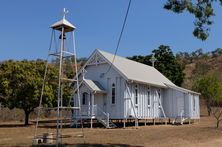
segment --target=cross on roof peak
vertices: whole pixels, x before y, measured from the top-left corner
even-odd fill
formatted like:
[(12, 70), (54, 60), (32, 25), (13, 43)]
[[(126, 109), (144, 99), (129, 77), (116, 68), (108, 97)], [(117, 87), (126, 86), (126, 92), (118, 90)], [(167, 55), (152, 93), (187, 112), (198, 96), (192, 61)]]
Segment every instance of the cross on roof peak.
[(153, 68), (154, 66), (154, 65), (157, 60), (158, 59), (156, 59), (154, 54), (152, 54), (152, 56), (150, 60), (152, 64)]

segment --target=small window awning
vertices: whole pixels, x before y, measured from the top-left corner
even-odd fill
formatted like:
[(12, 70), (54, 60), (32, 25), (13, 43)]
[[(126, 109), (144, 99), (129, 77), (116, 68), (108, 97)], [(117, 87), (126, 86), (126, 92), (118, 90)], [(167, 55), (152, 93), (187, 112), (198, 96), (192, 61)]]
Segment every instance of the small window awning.
[(100, 83), (97, 81), (90, 80), (88, 79), (84, 79), (83, 81), (83, 85), (84, 83), (92, 92), (99, 93), (107, 93)]
[(169, 88), (173, 89), (186, 93), (190, 93), (194, 94), (201, 95), (200, 93), (190, 90), (180, 87), (167, 84), (164, 84)]

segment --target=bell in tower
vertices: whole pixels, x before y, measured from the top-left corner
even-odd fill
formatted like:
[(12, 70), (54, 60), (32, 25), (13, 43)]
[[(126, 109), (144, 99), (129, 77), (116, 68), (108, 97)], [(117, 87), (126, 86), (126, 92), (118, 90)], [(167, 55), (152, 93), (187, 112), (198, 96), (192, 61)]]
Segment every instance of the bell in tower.
[(65, 40), (66, 38), (66, 36), (64, 32), (62, 37), (62, 33), (59, 37), (59, 39), (61, 39)]

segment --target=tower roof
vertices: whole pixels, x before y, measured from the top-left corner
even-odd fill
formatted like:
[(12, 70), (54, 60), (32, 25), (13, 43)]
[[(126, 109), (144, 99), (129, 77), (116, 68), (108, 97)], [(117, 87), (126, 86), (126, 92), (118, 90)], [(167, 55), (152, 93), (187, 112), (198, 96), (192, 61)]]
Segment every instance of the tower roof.
[(62, 31), (62, 27), (64, 27), (64, 32), (70, 32), (74, 30), (75, 28), (76, 30), (76, 27), (64, 18), (63, 19), (57, 22), (52, 25), (51, 24), (51, 28), (59, 31)]

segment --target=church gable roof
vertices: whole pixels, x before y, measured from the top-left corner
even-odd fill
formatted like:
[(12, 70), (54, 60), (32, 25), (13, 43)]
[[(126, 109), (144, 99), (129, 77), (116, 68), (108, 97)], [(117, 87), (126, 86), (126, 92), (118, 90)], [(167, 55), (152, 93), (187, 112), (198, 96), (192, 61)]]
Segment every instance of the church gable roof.
[[(116, 69), (130, 81), (131, 80), (135, 82), (145, 83), (162, 87), (167, 87), (166, 84), (168, 85), (177, 86), (168, 79), (161, 73), (156, 69), (153, 67), (137, 62), (124, 58), (125, 57), (116, 56), (112, 66), (113, 66), (114, 69)], [(99, 50), (96, 50), (96, 52), (100, 53), (109, 63), (110, 64), (111, 64), (114, 56), (113, 54)]]

